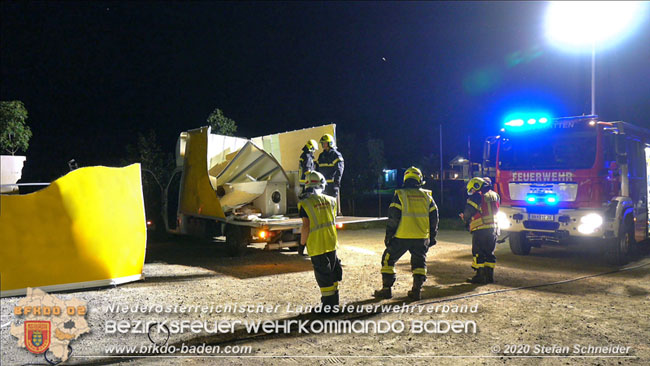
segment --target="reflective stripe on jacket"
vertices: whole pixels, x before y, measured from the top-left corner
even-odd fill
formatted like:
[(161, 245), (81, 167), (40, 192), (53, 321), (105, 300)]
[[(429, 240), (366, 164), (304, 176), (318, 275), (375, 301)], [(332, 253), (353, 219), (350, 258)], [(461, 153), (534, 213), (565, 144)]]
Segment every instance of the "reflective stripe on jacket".
[(476, 213), (472, 218), (470, 224), (470, 232), (481, 229), (493, 228), (497, 228), (496, 215), (499, 209), (499, 195), (491, 190), (485, 193), (481, 193), (482, 200), (480, 206), (468, 199), (467, 203), (478, 209)]
[(334, 184), (340, 187), (340, 183), (344, 168), (344, 161), (340, 152), (334, 148), (331, 148), (327, 151), (322, 151), (319, 156), (316, 165), (318, 171), (325, 177), (328, 184)]
[(433, 201), (430, 191), (419, 188), (408, 188), (406, 189), (397, 189), (395, 192), (399, 199), (400, 204), (391, 203), (390, 207), (395, 207), (401, 211), (401, 218), (395, 236), (396, 238), (405, 239), (428, 239), (430, 234), (429, 213), (435, 210), (436, 206)]
[(332, 197), (322, 194), (310, 194), (298, 203), (298, 208), (302, 209), (306, 212), (309, 219), (309, 234), (306, 245), (309, 256), (315, 256), (334, 251), (338, 248), (337, 232), (335, 226), (336, 204), (336, 200)]

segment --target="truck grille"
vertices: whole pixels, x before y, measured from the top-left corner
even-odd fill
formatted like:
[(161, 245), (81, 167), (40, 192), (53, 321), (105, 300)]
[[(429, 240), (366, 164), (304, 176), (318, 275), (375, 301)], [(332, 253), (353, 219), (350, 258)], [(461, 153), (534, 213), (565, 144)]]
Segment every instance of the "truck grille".
[(556, 230), (559, 228), (559, 224), (560, 223), (556, 222), (532, 221), (526, 220), (522, 222), (524, 223), (523, 224), (526, 229), (539, 230)]

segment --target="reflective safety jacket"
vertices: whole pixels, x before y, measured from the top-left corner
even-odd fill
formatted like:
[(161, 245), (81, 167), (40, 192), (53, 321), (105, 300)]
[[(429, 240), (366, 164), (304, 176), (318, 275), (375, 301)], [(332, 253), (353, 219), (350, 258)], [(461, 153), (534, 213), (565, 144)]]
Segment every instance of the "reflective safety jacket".
[(327, 184), (333, 184), (336, 186), (340, 186), (342, 176), (344, 169), (344, 161), (340, 152), (336, 148), (331, 148), (326, 151), (324, 150), (320, 153), (316, 165), (316, 169), (326, 178)]
[(479, 193), (481, 199), (478, 205), (471, 197), (468, 199), (467, 204), (475, 209), (470, 221), (469, 225), (470, 233), (476, 230), (492, 228), (497, 228), (496, 216), (499, 209), (500, 196), (495, 192), (490, 190), (488, 191)]
[(338, 245), (337, 233), (335, 225), (336, 208), (336, 200), (332, 197), (322, 194), (317, 194), (311, 193), (298, 202), (298, 209), (305, 212), (309, 220), (309, 234), (306, 245), (308, 253), (311, 257), (334, 251), (337, 249)]
[[(431, 230), (430, 214), (437, 209), (437, 207), (431, 195), (431, 191), (419, 188), (406, 188), (404, 189), (397, 189), (395, 193), (399, 200), (399, 203), (393, 202), (389, 207), (389, 211), (392, 206), (401, 211), (401, 217), (394, 236), (395, 238), (404, 239), (426, 239), (430, 238)], [(438, 227), (436, 221), (433, 231)], [(435, 238), (436, 232), (431, 235)]]
[(306, 184), (305, 175), (307, 171), (311, 171), (315, 170), (314, 156), (313, 152), (309, 151), (306, 147), (303, 147), (302, 153), (300, 157), (299, 166), (299, 183), (303, 185)]

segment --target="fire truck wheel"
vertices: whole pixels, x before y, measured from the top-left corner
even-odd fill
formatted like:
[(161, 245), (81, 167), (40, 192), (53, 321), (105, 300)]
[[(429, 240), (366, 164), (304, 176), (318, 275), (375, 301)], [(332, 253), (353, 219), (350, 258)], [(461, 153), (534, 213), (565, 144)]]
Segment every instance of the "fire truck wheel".
[(247, 235), (246, 228), (239, 226), (230, 224), (226, 224), (225, 232), (226, 240), (226, 245), (229, 256), (238, 256), (242, 255), (250, 239), (250, 235)]
[(619, 230), (619, 235), (611, 240), (609, 252), (607, 256), (610, 263), (614, 265), (624, 265), (628, 263), (631, 251), (635, 244), (633, 223), (621, 223)]
[(528, 255), (531, 250), (531, 245), (529, 241), (525, 238), (525, 234), (522, 232), (518, 233), (511, 233), (509, 237), (509, 242), (510, 248), (512, 253), (516, 255)]

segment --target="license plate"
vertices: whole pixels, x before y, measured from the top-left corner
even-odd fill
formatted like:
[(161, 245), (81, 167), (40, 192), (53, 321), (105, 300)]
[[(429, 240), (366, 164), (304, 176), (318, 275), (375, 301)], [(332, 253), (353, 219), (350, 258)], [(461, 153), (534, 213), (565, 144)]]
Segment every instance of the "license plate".
[(554, 221), (554, 215), (542, 214), (529, 214), (529, 220), (546, 221)]

